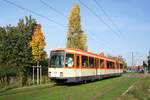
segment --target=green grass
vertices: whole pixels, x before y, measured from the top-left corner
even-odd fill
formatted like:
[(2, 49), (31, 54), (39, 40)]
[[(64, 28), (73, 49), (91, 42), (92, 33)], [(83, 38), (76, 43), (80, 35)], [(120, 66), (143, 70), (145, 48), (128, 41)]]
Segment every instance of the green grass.
[(120, 77), (108, 79), (103, 80), (99, 81), (92, 82), (87, 84), (70, 85), (56, 85), (54, 86), (50, 85), (38, 86), (27, 88), (22, 88), (9, 90), (4, 92), (0, 93), (0, 100), (92, 100), (116, 100), (118, 96), (119, 96), (126, 90), (136, 81), (140, 78), (131, 78), (127, 77), (123, 76), (125, 77)]
[(135, 83), (135, 85), (123, 96), (118, 99), (121, 100), (150, 100), (150, 76), (148, 77), (144, 77)]

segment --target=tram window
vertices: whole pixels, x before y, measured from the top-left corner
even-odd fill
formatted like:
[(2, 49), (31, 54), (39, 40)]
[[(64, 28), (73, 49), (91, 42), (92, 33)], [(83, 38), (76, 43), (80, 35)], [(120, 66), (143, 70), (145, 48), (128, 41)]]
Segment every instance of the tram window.
[(112, 68), (112, 63), (109, 61), (107, 61), (107, 66), (108, 70), (110, 68)]
[(123, 69), (123, 64), (120, 64), (120, 69)]
[(64, 66), (64, 52), (62, 51), (57, 52), (53, 51), (51, 52), (50, 61), (50, 67), (55, 68), (63, 68)]
[(89, 58), (89, 66), (90, 68), (94, 68), (94, 58), (90, 57)]
[(96, 58), (95, 61), (95, 67), (98, 68), (99, 66), (99, 59)]
[(107, 61), (107, 68), (110, 68), (109, 61)]
[(80, 65), (80, 61), (79, 56), (76, 56), (76, 67), (79, 67)]
[(112, 68), (115, 69), (115, 64), (116, 63), (112, 62)]
[(88, 65), (88, 57), (86, 56), (82, 56), (82, 67), (87, 67)]
[(110, 64), (110, 68), (113, 68), (113, 65), (111, 61)]
[(115, 66), (113, 61), (112, 64), (112, 68), (115, 69)]
[(67, 52), (66, 57), (66, 65), (65, 63), (66, 67), (68, 67), (70, 68), (74, 66), (74, 54), (68, 54)]
[(119, 69), (119, 64), (117, 62), (116, 66), (117, 64), (117, 69)]
[(110, 66), (110, 68), (114, 67), (112, 66), (112, 62), (109, 62)]
[(100, 59), (100, 68), (104, 68), (104, 60)]
[(107, 68), (115, 69), (113, 68), (115, 68), (114, 63), (115, 62), (107, 61)]

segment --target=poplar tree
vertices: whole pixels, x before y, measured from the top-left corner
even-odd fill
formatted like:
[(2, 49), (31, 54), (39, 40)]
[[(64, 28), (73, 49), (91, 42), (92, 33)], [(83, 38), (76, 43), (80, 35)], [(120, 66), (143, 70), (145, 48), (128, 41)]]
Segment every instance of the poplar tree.
[(45, 43), (45, 39), (43, 34), (41, 30), (41, 25), (40, 24), (36, 24), (34, 29), (34, 33), (32, 37), (32, 41), (30, 42), (30, 46), (32, 49), (32, 55), (33, 59), (37, 64), (38, 67), (40, 61), (42, 60), (44, 54), (45, 55), (46, 55), (44, 51), (45, 46), (46, 44)]
[(76, 4), (71, 10), (68, 21), (69, 21), (68, 25), (67, 40), (67, 46), (65, 47), (70, 48), (75, 48), (80, 49), (86, 51), (87, 51), (87, 46), (86, 42), (87, 44), (87, 39), (86, 34), (82, 31), (81, 26), (80, 10), (80, 8), (78, 4)]

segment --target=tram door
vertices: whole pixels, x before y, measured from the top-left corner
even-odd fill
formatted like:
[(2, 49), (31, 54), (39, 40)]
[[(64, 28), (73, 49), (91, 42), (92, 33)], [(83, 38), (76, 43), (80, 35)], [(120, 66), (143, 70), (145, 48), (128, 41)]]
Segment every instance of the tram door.
[(99, 59), (97, 58), (95, 58), (95, 65), (96, 71), (95, 75), (96, 77), (94, 78), (98, 79), (98, 71), (99, 63)]
[(80, 62), (80, 58), (81, 60), (80, 55), (76, 54), (76, 58), (75, 56), (76, 60), (76, 66), (75, 73), (76, 77), (80, 77), (79, 78), (81, 77), (81, 73)]

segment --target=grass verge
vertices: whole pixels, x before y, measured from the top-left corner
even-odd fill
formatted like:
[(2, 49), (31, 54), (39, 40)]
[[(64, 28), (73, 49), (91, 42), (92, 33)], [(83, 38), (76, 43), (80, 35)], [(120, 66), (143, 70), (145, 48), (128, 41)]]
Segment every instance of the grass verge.
[(119, 97), (118, 100), (150, 100), (150, 76), (145, 76), (147, 77), (144, 77), (136, 82), (134, 86), (124, 95)]
[(0, 100), (38, 100), (115, 100), (136, 81), (140, 78), (132, 78), (126, 77), (122, 76), (124, 77), (119, 77), (97, 81), (85, 84), (67, 85), (57, 85), (53, 86), (51, 85), (47, 85), (43, 87), (37, 86), (39, 87), (25, 88), (16, 89), (5, 91), (7, 92), (0, 93)]

